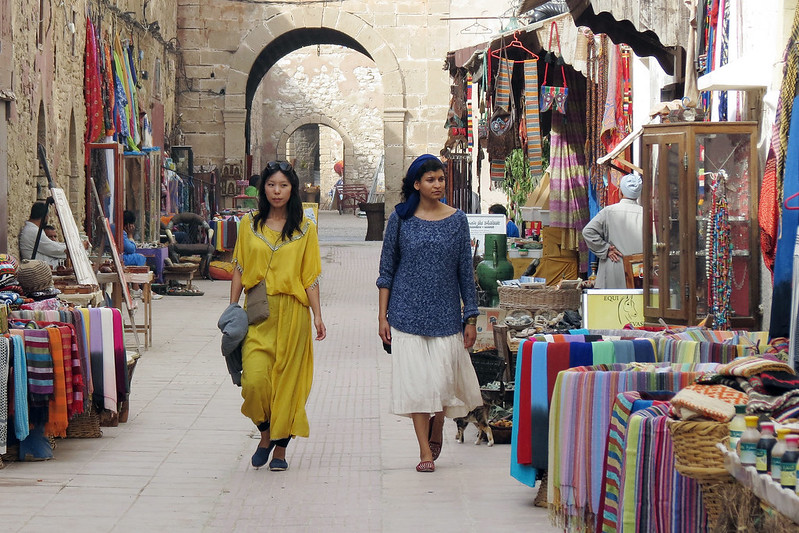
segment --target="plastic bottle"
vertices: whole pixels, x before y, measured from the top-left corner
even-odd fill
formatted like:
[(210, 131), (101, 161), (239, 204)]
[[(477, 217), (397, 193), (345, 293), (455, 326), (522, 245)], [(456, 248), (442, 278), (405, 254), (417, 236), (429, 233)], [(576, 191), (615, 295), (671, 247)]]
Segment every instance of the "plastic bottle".
[(768, 473), (771, 468), (772, 450), (777, 442), (774, 433), (774, 422), (762, 422), (760, 438), (757, 445), (755, 453), (756, 457), (756, 470), (760, 473)]
[(797, 465), (797, 459), (799, 459), (799, 435), (790, 434), (786, 436), (786, 444), (787, 448), (782, 457), (781, 464), (781, 478), (780, 482), (782, 487), (795, 491), (797, 479), (796, 469)]
[(746, 428), (745, 419), (745, 413), (746, 405), (739, 405), (735, 405), (735, 415), (729, 423), (730, 435), (729, 443), (728, 445), (730, 450), (735, 451), (737, 450), (738, 441)]
[(777, 430), (777, 444), (772, 449), (771, 456), (771, 472), (772, 480), (777, 483), (781, 483), (781, 460), (783, 455), (787, 448), (785, 438), (790, 433), (790, 429), (786, 428), (781, 428)]
[(746, 428), (739, 441), (739, 455), (742, 465), (755, 467), (756, 463), (756, 450), (760, 435), (757, 429), (758, 416), (745, 416)]

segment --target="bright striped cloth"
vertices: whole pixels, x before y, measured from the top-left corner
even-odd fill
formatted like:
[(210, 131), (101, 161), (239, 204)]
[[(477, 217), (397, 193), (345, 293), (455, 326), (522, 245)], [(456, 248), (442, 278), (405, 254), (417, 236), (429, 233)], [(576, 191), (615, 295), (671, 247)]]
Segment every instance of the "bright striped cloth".
[(490, 162), (490, 177), (491, 181), (495, 183), (504, 180), (505, 174), (505, 161), (501, 159), (492, 159)]
[(53, 362), (49, 348), (49, 337), (47, 331), (31, 329), (25, 329), (23, 334), (27, 359), (28, 390), (31, 395), (43, 396), (46, 401), (54, 393), (53, 374)]
[(595, 442), (604, 442), (610, 426), (613, 405), (611, 399), (615, 399), (619, 393), (627, 391), (677, 391), (691, 383), (703, 372), (715, 369), (716, 364), (678, 365), (660, 363), (647, 365), (648, 371), (627, 371), (625, 366), (620, 364), (573, 368), (559, 374), (554, 389), (550, 412), (548, 479), (548, 500), (550, 507), (550, 518), (554, 525), (572, 531), (593, 530), (600, 501), (604, 462), (604, 447), (600, 445), (598, 451), (593, 449)]
[(15, 435), (18, 440), (22, 441), (29, 435), (28, 396), (26, 392), (28, 387), (27, 378), (27, 361), (22, 330), (11, 330), (11, 337), (10, 335), (13, 356), (14, 416), (14, 423)]
[(62, 348), (62, 344), (61, 333), (57, 327), (49, 327), (44, 330), (48, 335), (49, 341), (49, 348), (53, 363), (53, 376), (54, 394), (48, 405), (49, 409), (49, 413), (48, 420), (45, 426), (44, 431), (45, 436), (62, 437), (66, 437), (66, 429), (68, 424), (67, 405), (67, 400), (64, 365), (64, 352)]
[(473, 95), (474, 83), (471, 74), (467, 74), (466, 95), (467, 117), (467, 147), (471, 150), (474, 145), (474, 134), (473, 105), (472, 99)]
[(580, 261), (579, 272), (588, 271), (588, 249), (581, 232), (590, 219), (588, 200), (588, 191), (589, 175), (584, 151), (585, 137), (585, 81), (579, 82), (572, 76), (568, 83), (574, 97), (570, 99), (571, 103), (567, 108), (566, 114), (552, 113), (552, 121), (550, 139), (550, 226), (560, 228), (564, 228), (562, 242), (558, 243), (564, 250), (579, 250)]
[(793, 368), (784, 362), (772, 359), (755, 356), (748, 356), (738, 358), (727, 364), (721, 366), (717, 369), (719, 374), (743, 377), (749, 377), (765, 371), (783, 371), (796, 374)]
[(8, 421), (9, 392), (8, 385), (8, 376), (10, 360), (10, 353), (9, 338), (2, 336), (0, 339), (0, 454), (6, 453), (7, 449)]
[(496, 106), (504, 111), (508, 111), (510, 106), (511, 90), (511, 79), (513, 75), (513, 71), (514, 63), (503, 56), (499, 58), (495, 87), (495, 98), (494, 102)]
[(721, 422), (727, 422), (732, 419), (735, 414), (735, 405), (745, 405), (748, 400), (747, 395), (732, 388), (721, 384), (709, 385), (692, 384), (678, 392), (671, 402), (674, 414), (682, 420), (689, 420), (700, 417)]
[(523, 62), (524, 69), (525, 91), (525, 122), (527, 141), (527, 155), (531, 173), (534, 177), (542, 174), (542, 148), (540, 131), (539, 102), (538, 94), (539, 90), (538, 79), (538, 63), (534, 60), (527, 60)]
[(624, 446), (624, 484), (619, 501), (622, 521), (618, 530), (646, 533), (697, 533), (706, 531), (707, 518), (702, 503), (700, 487), (695, 480), (681, 476), (674, 468), (673, 445), (668, 427), (668, 405), (658, 404), (649, 406), (647, 402), (636, 400), (633, 405)]

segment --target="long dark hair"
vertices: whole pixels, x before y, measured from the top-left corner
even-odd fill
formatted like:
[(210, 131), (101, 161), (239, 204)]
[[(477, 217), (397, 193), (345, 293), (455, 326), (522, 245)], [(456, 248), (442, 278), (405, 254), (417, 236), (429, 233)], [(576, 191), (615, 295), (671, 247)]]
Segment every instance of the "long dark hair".
[(287, 218), (281, 233), (281, 239), (285, 241), (291, 238), (295, 231), (299, 231), (303, 216), (302, 201), (300, 194), (299, 179), (293, 167), (286, 161), (270, 161), (263, 170), (258, 186), (258, 212), (253, 215), (254, 224), (259, 229), (263, 227), (269, 214), (271, 208), (265, 192), (265, 186), (268, 179), (277, 172), (282, 172), (288, 179), (291, 185), (291, 193), (287, 205)]
[[(403, 180), (401, 193), (403, 201), (407, 201), (416, 190), (414, 187), (415, 182), (420, 180), (423, 175), (428, 172), (442, 170), (446, 172), (446, 170), (442, 162), (437, 158), (431, 157), (423, 162), (418, 169), (413, 169), (413, 165), (411, 167)], [(410, 173), (413, 170), (413, 174)]]

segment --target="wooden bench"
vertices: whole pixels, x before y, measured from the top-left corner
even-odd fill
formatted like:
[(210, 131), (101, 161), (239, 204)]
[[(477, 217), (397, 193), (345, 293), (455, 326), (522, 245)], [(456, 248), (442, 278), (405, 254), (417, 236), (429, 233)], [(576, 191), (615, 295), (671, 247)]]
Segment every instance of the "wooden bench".
[(362, 184), (343, 184), (340, 193), (342, 197), (339, 203), (339, 211), (342, 212), (347, 209), (353, 209), (353, 214), (357, 213), (359, 203), (367, 202), (368, 198), (368, 190), (366, 186)]

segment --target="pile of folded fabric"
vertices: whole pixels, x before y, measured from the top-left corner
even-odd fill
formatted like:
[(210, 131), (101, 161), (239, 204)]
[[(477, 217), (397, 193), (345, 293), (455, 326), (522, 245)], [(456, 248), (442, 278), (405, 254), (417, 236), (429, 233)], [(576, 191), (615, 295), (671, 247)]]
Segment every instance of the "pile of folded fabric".
[(744, 400), (736, 403), (747, 405), (746, 413), (756, 415), (765, 414), (780, 422), (799, 417), (799, 377), (791, 366), (771, 354), (760, 357), (754, 356), (738, 358), (725, 365), (720, 365), (715, 373), (703, 375), (697, 382), (697, 386), (708, 385), (721, 385), (747, 395)]
[(720, 384), (703, 385), (699, 384), (693, 384), (681, 390), (671, 399), (672, 415), (682, 420), (708, 419), (720, 422), (726, 422), (732, 419), (735, 414), (735, 404), (746, 404), (748, 399), (746, 394), (731, 387)]
[(19, 305), (25, 301), (22, 297), (23, 291), (16, 276), (18, 267), (18, 262), (16, 258), (9, 254), (0, 254), (0, 303), (14, 305)]

